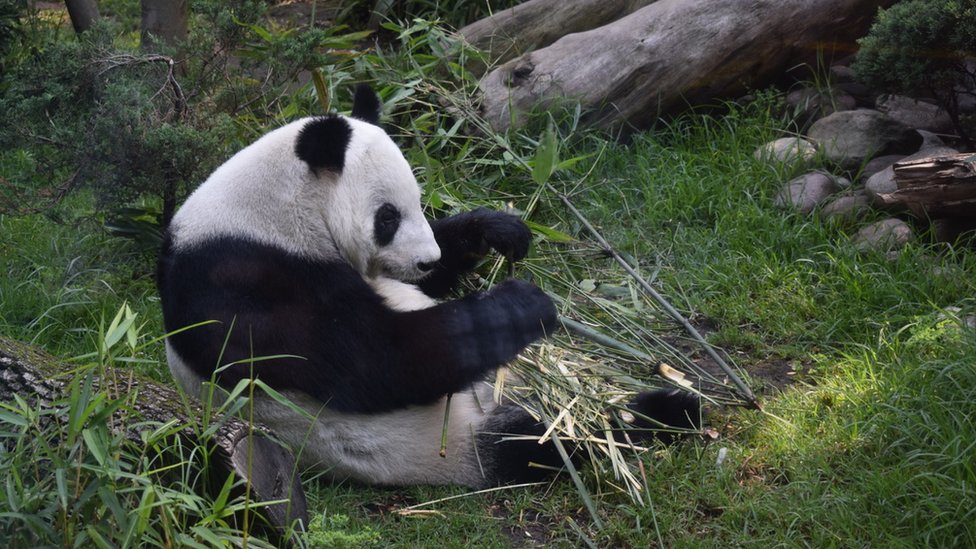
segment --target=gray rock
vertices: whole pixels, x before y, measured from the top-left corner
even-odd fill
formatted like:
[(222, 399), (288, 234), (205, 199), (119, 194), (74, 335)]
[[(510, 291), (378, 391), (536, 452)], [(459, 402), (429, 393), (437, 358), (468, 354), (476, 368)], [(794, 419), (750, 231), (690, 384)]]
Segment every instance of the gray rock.
[(848, 65), (842, 64), (836, 64), (829, 67), (830, 81), (836, 84), (854, 82), (857, 80), (853, 71)]
[(853, 70), (845, 63), (839, 63), (831, 66), (829, 70), (830, 81), (833, 87), (840, 92), (851, 96), (855, 99), (857, 106), (872, 108), (875, 106), (878, 93), (871, 88), (857, 80)]
[(946, 146), (943, 140), (936, 134), (926, 130), (916, 130), (922, 136), (923, 140), (922, 144), (920, 146), (920, 151), (933, 148), (944, 147)]
[(862, 218), (871, 211), (870, 202), (866, 194), (862, 191), (854, 194), (834, 197), (828, 200), (819, 211), (820, 215), (825, 219), (833, 221), (838, 223), (847, 224)]
[(894, 177), (893, 164), (889, 166), (869, 177), (865, 183), (864, 188), (872, 203), (877, 206), (881, 206), (881, 202), (877, 195), (882, 194), (887, 194), (895, 191), (897, 188)]
[(884, 169), (892, 166), (896, 162), (904, 158), (904, 155), (886, 155), (873, 158), (865, 165), (862, 171), (862, 177), (868, 178), (873, 175)]
[(875, 156), (900, 153), (909, 154), (917, 151), (923, 138), (913, 129), (875, 110), (865, 109), (836, 112), (815, 122), (807, 133), (807, 137), (815, 142), (828, 160), (846, 169), (856, 169)]
[(781, 208), (790, 209), (802, 214), (807, 214), (828, 197), (839, 189), (835, 178), (820, 172), (811, 172), (793, 179), (786, 183), (774, 200), (774, 205)]
[(909, 127), (937, 133), (947, 133), (952, 131), (952, 123), (947, 113), (935, 104), (899, 95), (884, 95), (877, 98), (877, 110)]
[(816, 150), (813, 144), (806, 140), (801, 138), (781, 138), (765, 144), (755, 151), (754, 156), (757, 160), (771, 160), (784, 163), (805, 162), (810, 160), (816, 155)]
[(834, 112), (853, 109), (857, 106), (855, 99), (849, 95), (838, 90), (830, 89), (823, 90), (812, 87), (804, 87), (790, 92), (785, 99), (786, 104), (798, 113), (815, 113), (823, 116)]
[(865, 226), (852, 237), (852, 242), (855, 248), (860, 251), (894, 251), (902, 248), (912, 239), (913, 233), (911, 227), (901, 219), (889, 218)]

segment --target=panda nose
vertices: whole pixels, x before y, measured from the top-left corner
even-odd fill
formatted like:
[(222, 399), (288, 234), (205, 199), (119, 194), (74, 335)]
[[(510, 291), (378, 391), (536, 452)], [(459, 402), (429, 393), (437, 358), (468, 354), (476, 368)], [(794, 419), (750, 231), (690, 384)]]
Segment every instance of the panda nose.
[(431, 270), (436, 266), (436, 262), (418, 262), (417, 267), (420, 271), (427, 272)]

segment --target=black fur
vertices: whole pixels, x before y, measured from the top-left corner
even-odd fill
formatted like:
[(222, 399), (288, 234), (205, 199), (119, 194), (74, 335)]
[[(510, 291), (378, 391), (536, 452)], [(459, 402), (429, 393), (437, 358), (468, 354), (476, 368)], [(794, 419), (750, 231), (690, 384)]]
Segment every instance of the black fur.
[(441, 257), (433, 272), (417, 284), (428, 295), (435, 297), (443, 297), (456, 285), (461, 275), (472, 270), (490, 250), (494, 249), (512, 261), (520, 260), (527, 255), (532, 235), (530, 230), (518, 217), (504, 213), (481, 208), (446, 218), (431, 221), (430, 225), (441, 251)]
[(339, 173), (343, 170), (346, 152), (353, 131), (344, 118), (333, 116), (326, 116), (316, 118), (308, 122), (301, 130), (295, 143), (295, 153), (298, 158), (307, 163), (311, 170), (317, 174), (320, 169), (324, 169)]
[(386, 246), (392, 242), (400, 225), (401, 217), (400, 211), (396, 207), (388, 203), (384, 203), (376, 212), (374, 216), (374, 225), (373, 238), (375, 243), (379, 246)]
[[(177, 352), (199, 375), (209, 377), (217, 366), (236, 362), (220, 374), (219, 381), (227, 387), (253, 373), (276, 389), (299, 389), (326, 403), (331, 408), (345, 412), (372, 413), (432, 402), (448, 393), (459, 391), (513, 358), (527, 345), (554, 330), (557, 313), (548, 295), (529, 283), (509, 279), (490, 290), (419, 311), (393, 312), (352, 267), (342, 261), (323, 262), (297, 257), (270, 246), (234, 237), (221, 237), (176, 254), (167, 243), (160, 260), (158, 278), (166, 329), (171, 331), (210, 319), (220, 321), (171, 336), (169, 340)], [(303, 358), (279, 358), (250, 362), (241, 362), (272, 355), (296, 355)]]
[[(679, 430), (697, 430), (701, 427), (700, 402), (696, 395), (677, 389), (661, 389), (653, 391), (643, 392), (627, 405), (634, 414), (636, 422), (625, 426), (631, 440), (636, 443), (654, 438), (668, 444), (674, 441), (680, 435)], [(625, 441), (623, 436), (618, 436), (618, 441)]]
[(381, 104), (379, 98), (372, 88), (366, 84), (359, 84), (355, 87), (354, 94), (352, 112), (352, 117), (374, 125), (379, 125), (381, 110)]
[[(562, 469), (563, 462), (554, 444), (550, 442), (539, 445), (537, 439), (546, 432), (546, 426), (538, 422), (520, 406), (513, 404), (503, 404), (496, 408), (481, 427), (477, 435), (478, 454), (485, 466), (486, 486), (542, 481), (553, 475), (553, 468)], [(535, 438), (517, 439), (518, 435), (528, 435)]]

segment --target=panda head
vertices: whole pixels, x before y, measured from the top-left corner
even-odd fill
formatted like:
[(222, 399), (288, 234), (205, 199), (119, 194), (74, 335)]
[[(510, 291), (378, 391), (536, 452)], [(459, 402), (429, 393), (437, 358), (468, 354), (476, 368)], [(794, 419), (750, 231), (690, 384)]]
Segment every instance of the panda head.
[(421, 279), (440, 258), (440, 250), (422, 210), (420, 188), (407, 162), (399, 149), (378, 125), (380, 104), (374, 92), (366, 86), (356, 87), (352, 117), (328, 116), (311, 119), (301, 128), (295, 143), (295, 155), (306, 164), (312, 185), (321, 185), (320, 192), (325, 204), (321, 214), (339, 254), (364, 276), (384, 276), (405, 281)]

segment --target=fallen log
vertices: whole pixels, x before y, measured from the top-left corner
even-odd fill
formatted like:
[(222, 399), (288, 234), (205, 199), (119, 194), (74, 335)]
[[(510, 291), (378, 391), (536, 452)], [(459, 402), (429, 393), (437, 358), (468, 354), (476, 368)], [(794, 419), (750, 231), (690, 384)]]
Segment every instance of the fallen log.
[(895, 163), (893, 167), (897, 190), (891, 193), (880, 194), (878, 198), (886, 205), (906, 209), (918, 217), (930, 219), (944, 217), (973, 217), (976, 212), (976, 153), (960, 153), (959, 154), (943, 155)]
[(578, 103), (584, 108), (584, 122), (599, 127), (623, 130), (648, 127), (663, 113), (725, 97), (731, 97), (767, 84), (801, 62), (816, 66), (817, 58), (855, 51), (855, 39), (863, 36), (873, 20), (878, 8), (892, 4), (894, 0), (659, 0), (609, 24), (584, 32), (566, 35), (549, 46), (515, 58), (489, 73), (481, 82), (483, 114), (497, 131), (524, 123), (527, 113), (535, 109), (546, 109), (562, 102)]
[[(265, 435), (259, 428), (233, 417), (228, 417), (214, 432), (208, 443), (213, 447), (219, 474), (233, 474), (250, 484), (250, 499), (256, 502), (283, 500), (288, 502), (260, 506), (258, 511), (279, 534), (297, 518), (308, 525), (306, 498), (297, 474), (295, 461), (290, 452)], [(0, 336), (0, 402), (11, 402), (16, 394), (37, 405), (49, 406), (66, 398), (71, 378), (76, 375), (77, 365), (67, 366), (34, 347)], [(178, 425), (188, 426), (197, 418), (203, 417), (202, 410), (192, 405), (188, 410), (175, 389), (119, 369), (106, 368), (102, 375), (93, 377), (93, 388), (110, 392), (114, 398), (138, 394), (124, 410), (131, 415), (124, 418), (116, 416), (112, 418), (114, 427), (126, 430), (131, 440), (140, 443), (139, 432), (128, 426), (137, 424), (146, 429), (146, 422), (160, 424), (176, 421)], [(177, 436), (193, 438), (194, 429), (180, 429)], [(187, 440), (195, 445), (200, 440)]]
[(460, 28), (459, 34), (471, 45), (484, 52), (490, 65), (501, 63), (532, 50), (547, 46), (567, 34), (589, 30), (607, 24), (657, 0), (529, 0)]

